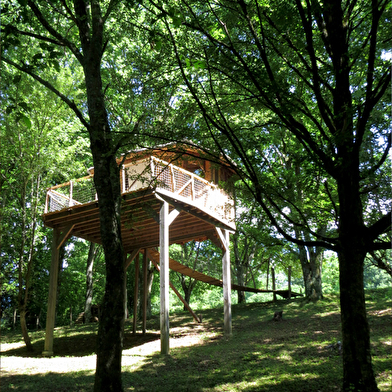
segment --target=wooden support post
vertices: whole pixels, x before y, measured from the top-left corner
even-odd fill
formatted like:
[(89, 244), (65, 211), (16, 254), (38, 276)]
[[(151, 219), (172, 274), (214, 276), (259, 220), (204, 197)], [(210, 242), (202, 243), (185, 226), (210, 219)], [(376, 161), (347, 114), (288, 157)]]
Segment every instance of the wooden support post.
[(223, 278), (222, 277), (223, 283), (224, 311), (224, 333), (227, 337), (231, 336), (232, 332), (231, 302), (231, 273), (230, 266), (229, 231), (224, 229), (224, 234), (225, 240), (223, 252), (222, 262)]
[(160, 250), (160, 319), (161, 341), (161, 354), (167, 355), (169, 352), (169, 205), (165, 200), (160, 208), (160, 236), (159, 240)]
[(277, 299), (276, 294), (276, 290), (275, 273), (275, 268), (273, 267), (271, 268), (272, 282), (273, 298), (273, 302), (276, 302)]
[(146, 325), (147, 305), (148, 294), (147, 292), (148, 288), (147, 286), (148, 262), (148, 258), (147, 249), (144, 249), (143, 262), (143, 325), (142, 330), (143, 328), (143, 334), (147, 333), (146, 332)]
[(137, 313), (138, 293), (139, 273), (139, 255), (136, 256), (135, 265), (135, 274), (134, 293), (134, 301), (133, 320), (133, 334), (136, 334), (136, 329)]
[(291, 299), (291, 278), (292, 268), (290, 265), (288, 268), (288, 299)]
[(223, 288), (224, 310), (224, 333), (227, 337), (231, 336), (232, 332), (231, 302), (231, 281), (230, 258), (230, 251), (229, 247), (230, 239), (230, 232), (227, 230), (222, 231), (221, 229), (216, 227), (216, 230), (218, 234), (222, 244), (223, 253), (222, 260), (222, 272)]
[(48, 304), (47, 313), (46, 328), (44, 350), (42, 354), (45, 356), (53, 356), (53, 337), (55, 321), (56, 306), (57, 288), (58, 283), (59, 261), (59, 251), (60, 235), (61, 233), (59, 229), (53, 229), (52, 251), (51, 260), (49, 289)]

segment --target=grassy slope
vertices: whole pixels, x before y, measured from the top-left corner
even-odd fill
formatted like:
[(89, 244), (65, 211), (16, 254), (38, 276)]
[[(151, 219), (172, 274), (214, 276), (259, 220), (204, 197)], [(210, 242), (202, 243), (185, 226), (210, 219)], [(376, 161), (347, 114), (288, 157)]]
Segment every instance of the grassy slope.
[[(159, 349), (158, 317), (149, 321), (147, 336), (126, 334), (124, 353), (123, 382), (125, 391), (275, 391), (340, 391), (342, 375), (342, 358), (337, 347), (329, 347), (341, 341), (339, 309), (336, 296), (328, 296), (324, 301), (309, 303), (301, 299), (271, 303), (259, 303), (233, 306), (233, 338), (225, 339), (222, 335), (222, 309), (203, 310), (203, 323), (199, 326), (185, 313), (179, 313), (171, 316), (171, 351), (169, 356), (163, 357), (153, 350)], [(43, 332), (32, 333), (36, 352), (33, 356), (27, 354), (24, 348), (12, 348), (6, 343), (21, 339), (11, 334), (2, 336), (2, 364), (1, 391), (91, 391), (94, 379), (94, 347), (96, 326), (78, 326), (74, 328), (65, 327), (56, 329), (55, 352), (58, 357), (50, 359), (39, 359), (43, 346)], [(372, 343), (374, 368), (381, 391), (389, 391), (392, 384), (392, 362), (391, 357), (392, 327), (391, 318), (392, 312), (391, 289), (367, 293), (367, 300)], [(283, 320), (279, 322), (271, 321), (275, 310), (283, 310)], [(178, 347), (177, 341), (182, 343), (182, 347)]]

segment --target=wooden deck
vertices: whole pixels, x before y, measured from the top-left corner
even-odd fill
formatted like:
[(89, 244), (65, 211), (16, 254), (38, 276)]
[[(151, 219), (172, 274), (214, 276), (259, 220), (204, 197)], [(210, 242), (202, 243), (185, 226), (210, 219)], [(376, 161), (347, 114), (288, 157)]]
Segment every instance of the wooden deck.
[[(233, 202), (223, 190), (192, 173), (152, 157), (151, 161), (136, 162), (132, 167), (122, 171), (122, 209), (121, 213), (122, 235), (124, 249), (127, 254), (137, 248), (149, 248), (159, 246), (159, 211), (163, 202), (168, 201), (170, 212), (175, 208), (180, 213), (170, 226), (169, 237), (169, 243), (182, 243), (192, 240), (197, 240), (201, 241), (209, 238), (215, 241), (217, 237), (216, 227), (228, 230), (235, 231)], [(91, 175), (76, 181), (56, 186), (49, 189), (47, 193), (46, 207), (43, 219), (46, 226), (63, 230), (72, 231), (72, 235), (96, 243), (101, 244), (98, 205)]]

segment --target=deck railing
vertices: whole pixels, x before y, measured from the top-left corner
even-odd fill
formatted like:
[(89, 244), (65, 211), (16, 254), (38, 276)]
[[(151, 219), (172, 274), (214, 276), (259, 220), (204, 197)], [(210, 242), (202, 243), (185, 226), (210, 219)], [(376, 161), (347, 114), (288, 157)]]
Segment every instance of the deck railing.
[[(174, 165), (154, 157), (150, 157), (127, 165), (123, 168), (121, 181), (122, 189), (122, 193), (132, 192), (148, 187), (167, 192), (172, 196), (176, 196), (180, 200), (185, 201), (211, 213), (216, 214), (221, 218), (228, 221), (232, 221), (234, 217), (234, 206), (233, 201), (225, 191), (214, 184), (193, 173)], [(48, 189), (45, 209), (45, 213), (57, 211), (74, 206), (88, 203), (98, 199), (97, 198), (92, 175), (80, 179), (55, 186)]]

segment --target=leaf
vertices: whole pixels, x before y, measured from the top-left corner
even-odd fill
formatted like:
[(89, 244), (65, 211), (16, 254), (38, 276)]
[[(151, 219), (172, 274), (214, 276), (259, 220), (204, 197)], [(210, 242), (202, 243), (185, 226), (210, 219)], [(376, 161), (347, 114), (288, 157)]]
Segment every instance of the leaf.
[(23, 114), (20, 115), (20, 120), (23, 122), (26, 127), (30, 129), (32, 126), (32, 124), (30, 118)]
[(25, 111), (29, 111), (30, 109), (27, 103), (22, 101), (22, 102), (19, 103), (19, 106), (23, 108)]
[(10, 114), (15, 108), (16, 110), (16, 106), (15, 105), (11, 105), (7, 107), (6, 110), (6, 114)]
[(60, 72), (61, 68), (60, 70), (60, 65), (58, 61), (52, 61), (52, 64), (56, 71), (59, 72)]
[(182, 18), (177, 16), (173, 16), (172, 18), (173, 24), (176, 28), (177, 27), (181, 26), (182, 22)]
[(203, 60), (196, 60), (193, 64), (194, 68), (197, 69), (205, 69), (206, 67), (206, 62)]
[(21, 75), (19, 73), (17, 76), (16, 74), (13, 80), (13, 84), (17, 84), (19, 83), (21, 79)]

